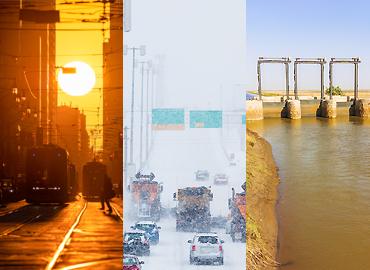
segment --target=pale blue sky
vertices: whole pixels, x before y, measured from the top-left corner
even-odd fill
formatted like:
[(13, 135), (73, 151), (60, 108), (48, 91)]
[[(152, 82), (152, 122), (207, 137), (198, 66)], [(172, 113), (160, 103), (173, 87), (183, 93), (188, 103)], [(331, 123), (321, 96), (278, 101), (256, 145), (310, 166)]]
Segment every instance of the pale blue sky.
[[(278, 57), (285, 56), (294, 57), (326, 57), (327, 61), (331, 57), (360, 57), (362, 61), (360, 65), (360, 74), (359, 85), (360, 89), (370, 89), (370, 1), (362, 0), (268, 0), (247, 0), (247, 57), (248, 61), (247, 84), (247, 89), (255, 89), (257, 85), (256, 66), (256, 60), (259, 56)], [(284, 79), (283, 68), (278, 65), (263, 67), (263, 89), (280, 89), (284, 87)], [(313, 66), (300, 67), (300, 73), (299, 86), (304, 89), (319, 89), (319, 67)], [(334, 83), (346, 89), (353, 87), (353, 65), (342, 65), (335, 68)], [(328, 84), (327, 67), (326, 69), (325, 83)]]

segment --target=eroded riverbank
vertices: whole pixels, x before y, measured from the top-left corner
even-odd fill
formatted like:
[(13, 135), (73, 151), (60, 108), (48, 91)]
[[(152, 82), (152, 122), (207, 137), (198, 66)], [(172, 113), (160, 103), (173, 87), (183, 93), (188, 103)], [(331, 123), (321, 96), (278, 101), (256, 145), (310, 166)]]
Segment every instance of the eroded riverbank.
[(365, 120), (357, 118), (339, 117), (335, 119), (305, 118), (298, 120), (292, 120), (275, 118), (252, 122), (247, 124), (249, 128), (257, 132), (271, 143), (275, 160), (279, 170), (280, 181), (279, 188), (279, 200), (277, 208), (279, 227), (279, 242), (278, 259), (283, 265), (282, 270), (324, 270), (331, 269), (340, 270), (355, 269), (361, 270), (370, 269), (370, 262), (368, 256), (368, 250), (370, 246), (369, 228), (370, 224), (370, 172), (369, 168), (370, 158), (370, 119)]
[(247, 194), (246, 198), (247, 204), (247, 269), (276, 269), (277, 240), (278, 230), (276, 211), (275, 211), (277, 199), (277, 188), (279, 181), (277, 170), (272, 154), (272, 150), (270, 144), (256, 133), (247, 129)]

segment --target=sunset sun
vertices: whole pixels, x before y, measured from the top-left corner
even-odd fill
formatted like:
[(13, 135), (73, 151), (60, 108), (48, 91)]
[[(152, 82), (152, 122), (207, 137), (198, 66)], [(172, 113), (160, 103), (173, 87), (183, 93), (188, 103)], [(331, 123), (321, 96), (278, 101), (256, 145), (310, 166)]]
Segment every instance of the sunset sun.
[(63, 91), (69, 95), (74, 96), (81, 96), (85, 95), (91, 91), (95, 84), (96, 80), (95, 73), (91, 67), (87, 64), (83, 62), (78, 61), (74, 61), (67, 64), (63, 66), (58, 75), (58, 81), (60, 86)]

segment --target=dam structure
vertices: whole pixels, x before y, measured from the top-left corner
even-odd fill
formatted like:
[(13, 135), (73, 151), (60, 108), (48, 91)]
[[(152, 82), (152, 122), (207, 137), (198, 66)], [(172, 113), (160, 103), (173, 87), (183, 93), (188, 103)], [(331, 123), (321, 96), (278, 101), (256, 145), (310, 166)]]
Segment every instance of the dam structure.
[[(293, 62), (289, 57), (273, 58), (260, 57), (257, 62), (258, 95), (253, 99), (246, 101), (246, 120), (261, 120), (265, 118), (276, 117), (295, 119), (299, 119), (303, 116), (314, 116), (332, 119), (337, 117), (337, 115), (346, 115), (363, 118), (368, 118), (370, 107), (369, 99), (359, 98), (358, 79), (359, 75), (358, 71), (360, 60), (358, 57), (350, 58), (332, 58), (327, 62), (325, 58), (295, 58)], [(285, 94), (273, 96), (264, 95), (262, 87), (262, 77), (261, 66), (264, 64), (283, 64), (285, 68)], [(299, 65), (316, 65), (320, 67), (320, 96), (307, 96), (299, 95), (298, 78)], [(333, 95), (333, 73), (335, 64), (352, 64), (354, 67), (354, 76), (353, 99), (349, 96), (337, 96)], [(292, 62), (294, 66), (294, 88), (293, 95), (290, 94), (290, 78), (289, 67)], [(329, 64), (329, 92), (325, 93), (324, 71), (327, 64)]]

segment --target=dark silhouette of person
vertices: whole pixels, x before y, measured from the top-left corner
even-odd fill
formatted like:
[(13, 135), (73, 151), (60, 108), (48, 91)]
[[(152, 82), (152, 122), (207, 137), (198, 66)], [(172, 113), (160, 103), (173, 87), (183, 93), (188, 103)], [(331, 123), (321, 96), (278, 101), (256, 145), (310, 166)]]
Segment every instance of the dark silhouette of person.
[(112, 214), (112, 208), (110, 204), (110, 199), (115, 196), (114, 195), (113, 190), (113, 186), (110, 178), (106, 175), (105, 175), (102, 188), (101, 189), (100, 200), (101, 198), (101, 208), (99, 209), (104, 210), (105, 208), (105, 202), (107, 206), (110, 214), (111, 212)]

